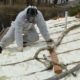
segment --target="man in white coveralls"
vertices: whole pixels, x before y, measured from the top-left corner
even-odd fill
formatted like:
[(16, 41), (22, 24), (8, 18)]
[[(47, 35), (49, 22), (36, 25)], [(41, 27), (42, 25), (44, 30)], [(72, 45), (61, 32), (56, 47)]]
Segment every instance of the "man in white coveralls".
[(3, 37), (0, 42), (0, 53), (2, 53), (2, 50), (7, 46), (13, 42), (15, 40), (18, 47), (17, 46), (18, 51), (23, 51), (24, 42), (25, 43), (34, 42), (38, 40), (39, 40), (39, 38), (38, 33), (37, 33), (34, 25), (37, 24), (38, 27), (42, 35), (47, 43), (54, 41), (50, 38), (50, 37), (48, 32), (46, 24), (42, 14), (35, 6), (28, 6), (28, 7), (24, 9), (24, 10), (19, 13), (15, 20), (15, 22), (14, 20), (11, 24), (11, 26), (8, 31)]

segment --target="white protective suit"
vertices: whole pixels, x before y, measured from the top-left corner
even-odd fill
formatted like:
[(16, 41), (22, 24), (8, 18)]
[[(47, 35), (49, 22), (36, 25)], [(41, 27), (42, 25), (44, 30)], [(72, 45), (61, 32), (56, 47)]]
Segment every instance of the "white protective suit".
[[(34, 24), (28, 22), (26, 17), (26, 13), (28, 8), (33, 7), (31, 6), (28, 7), (19, 13), (15, 20), (15, 22), (14, 20), (11, 24), (11, 26), (7, 33), (5, 34), (0, 43), (0, 46), (3, 48), (7, 46), (13, 42), (15, 40), (18, 46), (18, 47), (22, 47), (23, 49), (23, 41), (26, 42), (33, 42), (39, 40), (39, 38), (38, 33), (37, 33), (35, 28), (34, 25)], [(41, 12), (38, 10), (38, 13), (36, 17), (35, 18), (35, 25), (36, 23), (41, 33), (46, 41), (50, 39), (46, 25), (45, 21)], [(36, 8), (35, 6), (34, 8)]]

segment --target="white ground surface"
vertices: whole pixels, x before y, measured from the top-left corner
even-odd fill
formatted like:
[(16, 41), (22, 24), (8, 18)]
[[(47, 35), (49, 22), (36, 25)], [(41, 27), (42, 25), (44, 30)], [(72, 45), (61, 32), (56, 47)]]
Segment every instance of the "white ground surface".
[[(35, 60), (30, 60), (32, 61), (25, 62), (18, 64), (6, 66), (0, 66), (0, 80), (42, 80), (46, 79), (45, 80), (55, 75), (54, 71), (50, 70), (48, 71), (38, 72), (45, 69), (45, 66), (39, 62)], [(80, 26), (79, 28), (75, 28), (77, 29), (71, 31), (66, 35), (62, 41), (61, 45), (56, 49), (56, 52), (60, 55), (58, 55), (60, 63), (65, 63), (63, 64), (70, 63), (76, 61), (80, 61)], [(32, 45), (29, 46), (23, 49), (25, 50), (22, 52), (17, 52), (16, 49), (16, 44), (13, 44), (8, 47), (4, 50), (2, 54), (0, 54), (0, 65), (2, 65), (12, 63), (19, 62), (33, 57), (36, 51), (41, 48), (47, 45), (46, 44), (46, 43), (41, 41), (45, 41), (44, 40), (40, 33), (39, 36), (40, 34), (40, 40)], [(61, 19), (53, 20), (49, 20), (46, 22), (48, 27), (49, 32), (52, 39), (54, 39), (55, 42), (60, 35), (63, 30), (64, 30), (65, 26), (65, 18), (59, 18)], [(68, 27), (71, 27), (72, 25), (79, 24), (80, 22), (80, 20), (75, 18), (76, 17), (68, 17)], [(76, 80), (80, 80), (80, 73), (78, 73), (76, 78), (71, 75), (67, 77), (66, 78), (66, 80)], [(50, 54), (46, 51), (42, 52), (42, 53), (47, 55), (48, 57), (49, 55)], [(73, 65), (72, 65), (68, 67), (69, 69), (76, 65), (77, 64)], [(29, 74), (32, 73), (35, 72), (37, 72), (33, 74)], [(39, 55), (40, 57), (43, 55)], [(64, 79), (61, 80), (65, 80), (65, 77)], [(37, 30), (39, 31), (38, 28)]]

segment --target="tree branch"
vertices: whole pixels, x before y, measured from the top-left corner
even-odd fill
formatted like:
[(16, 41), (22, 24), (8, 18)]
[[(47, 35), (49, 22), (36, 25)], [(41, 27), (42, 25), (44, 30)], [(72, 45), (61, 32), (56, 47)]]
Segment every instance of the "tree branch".
[(80, 25), (80, 24), (76, 25), (75, 25), (67, 29), (65, 27), (65, 29), (62, 33), (60, 37), (58, 38), (55, 46), (58, 47), (62, 41), (64, 37), (65, 36), (72, 30), (79, 27)]
[(46, 80), (58, 80), (63, 78), (70, 74), (71, 74), (79, 70), (80, 70), (80, 64), (78, 64), (78, 65), (71, 69), (62, 73), (58, 75), (56, 75)]
[[(29, 59), (18, 62), (11, 63), (7, 64), (1, 65), (0, 66), (6, 66), (19, 64), (25, 62), (32, 60), (36, 60), (34, 59), (39, 60), (38, 55), (41, 51), (46, 50), (48, 50), (54, 48), (56, 46), (57, 48), (60, 44), (65, 35), (72, 30), (79, 27), (80, 25), (80, 24), (73, 26), (65, 30), (64, 31), (61, 35), (57, 41), (54, 45), (54, 46), (51, 47), (49, 46), (39, 49), (35, 54), (34, 57)], [(58, 65), (59, 65), (61, 64), (56, 64)], [(53, 63), (55, 64), (57, 63)]]

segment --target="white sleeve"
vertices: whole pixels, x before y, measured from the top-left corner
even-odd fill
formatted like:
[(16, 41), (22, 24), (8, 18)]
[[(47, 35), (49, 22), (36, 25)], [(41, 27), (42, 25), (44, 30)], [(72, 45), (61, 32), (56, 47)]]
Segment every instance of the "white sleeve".
[(47, 26), (43, 17), (42, 13), (39, 11), (38, 10), (38, 14), (36, 18), (36, 22), (39, 29), (42, 35), (47, 42), (50, 38), (47, 28)]
[(16, 25), (15, 28), (15, 39), (18, 46), (19, 47), (23, 48), (23, 34), (22, 36), (23, 30), (23, 26), (20, 26)]
[(18, 15), (15, 20), (15, 40), (18, 46), (19, 47), (23, 47), (23, 34), (22, 36), (23, 32), (23, 28), (25, 21), (24, 23), (26, 16), (25, 18), (26, 14), (25, 16), (25, 11), (21, 11)]

